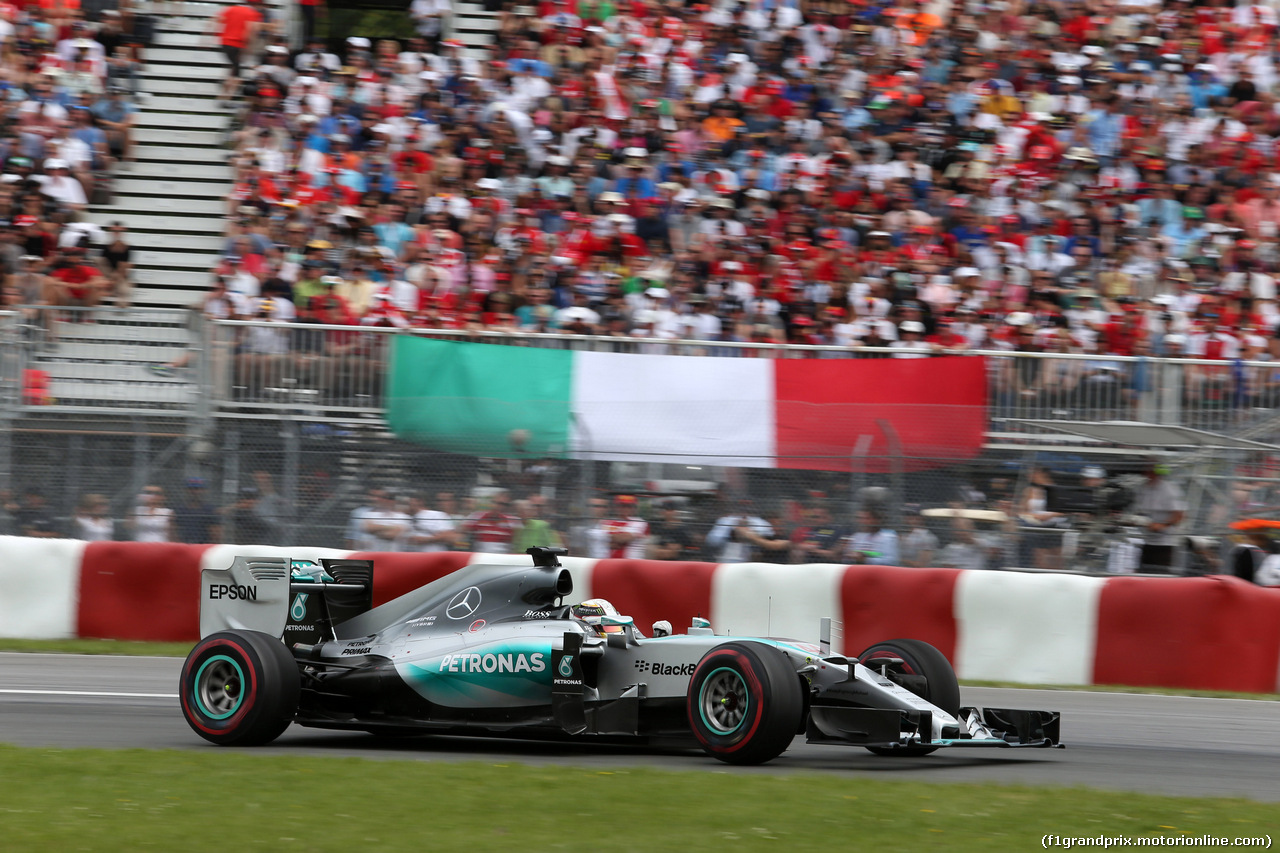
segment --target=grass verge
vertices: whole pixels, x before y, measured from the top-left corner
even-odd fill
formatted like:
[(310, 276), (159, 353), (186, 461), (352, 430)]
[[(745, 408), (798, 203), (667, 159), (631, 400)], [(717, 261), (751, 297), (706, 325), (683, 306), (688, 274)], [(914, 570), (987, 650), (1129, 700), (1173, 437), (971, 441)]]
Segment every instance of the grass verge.
[(55, 750), (0, 746), (7, 792), (1, 805), (5, 851), (227, 850), (244, 851), (402, 851), (581, 850), (599, 847), (612, 851), (731, 850), (826, 851), (848, 845), (876, 851), (1026, 851), (1040, 848), (1042, 836), (1167, 835), (1259, 836), (1274, 827), (1275, 805), (1224, 799), (1183, 799), (1087, 790), (893, 782), (808, 775), (777, 776), (731, 771), (712, 774), (638, 769), (607, 771), (565, 768), (256, 755), (210, 748), (207, 752)]
[(196, 643), (193, 642), (151, 642), (98, 639), (73, 639), (39, 640), (12, 638), (0, 638), (0, 652), (55, 653), (93, 655), (164, 656), (185, 657)]

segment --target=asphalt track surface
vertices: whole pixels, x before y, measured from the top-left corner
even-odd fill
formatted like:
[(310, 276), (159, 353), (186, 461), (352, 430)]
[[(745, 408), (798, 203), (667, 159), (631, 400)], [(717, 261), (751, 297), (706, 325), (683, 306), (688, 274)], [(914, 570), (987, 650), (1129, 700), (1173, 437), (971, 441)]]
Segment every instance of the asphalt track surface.
[[(947, 782), (990, 782), (1041, 785), (1068, 785), (1189, 796), (1238, 796), (1280, 803), (1280, 702), (1016, 689), (961, 688), (964, 704), (1060, 710), (1065, 750), (943, 750), (923, 759), (878, 758), (859, 748), (806, 745), (799, 738), (782, 757), (760, 768), (731, 768), (694, 751), (476, 738), (436, 737), (384, 739), (361, 733), (333, 732), (295, 727), (260, 753), (402, 759), (572, 765), (586, 767), (648, 766), (696, 772), (784, 773), (818, 771), (871, 778)], [(28, 746), (218, 750), (194, 735), (183, 719), (175, 696), (181, 660), (172, 658), (0, 653), (0, 742)]]

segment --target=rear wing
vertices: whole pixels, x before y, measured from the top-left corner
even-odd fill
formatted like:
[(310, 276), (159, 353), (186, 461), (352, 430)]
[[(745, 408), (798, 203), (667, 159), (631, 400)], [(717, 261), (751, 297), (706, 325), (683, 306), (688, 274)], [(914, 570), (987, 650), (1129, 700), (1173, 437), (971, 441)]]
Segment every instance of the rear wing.
[[(288, 646), (296, 643), (313, 644), (334, 638), (333, 627), (372, 608), (372, 586), (373, 560), (320, 559), (320, 565), (333, 582), (293, 577), (294, 560), (288, 557), (236, 556), (230, 567), (201, 570), (199, 622), (201, 638), (228, 629), (257, 631), (282, 639)], [(295, 561), (311, 568), (313, 561)]]

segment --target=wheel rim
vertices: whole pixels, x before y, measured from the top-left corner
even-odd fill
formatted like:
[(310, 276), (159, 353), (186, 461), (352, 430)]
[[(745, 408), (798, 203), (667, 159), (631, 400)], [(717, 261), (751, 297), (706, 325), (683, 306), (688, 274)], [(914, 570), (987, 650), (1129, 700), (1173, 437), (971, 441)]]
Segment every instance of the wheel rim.
[(197, 671), (194, 688), (194, 698), (201, 713), (215, 720), (225, 719), (236, 713), (244, 702), (245, 695), (244, 691), (245, 679), (243, 671), (238, 662), (225, 655), (215, 655), (206, 660)]
[(722, 666), (714, 671), (704, 681), (700, 690), (699, 706), (703, 723), (716, 734), (727, 735), (736, 732), (745, 722), (750, 703), (746, 682), (737, 670)]

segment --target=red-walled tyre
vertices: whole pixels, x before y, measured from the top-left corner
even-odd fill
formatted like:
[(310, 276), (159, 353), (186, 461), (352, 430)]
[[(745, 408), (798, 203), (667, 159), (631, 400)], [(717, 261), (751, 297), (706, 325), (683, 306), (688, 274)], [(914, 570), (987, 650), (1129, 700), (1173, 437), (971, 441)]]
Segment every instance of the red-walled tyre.
[(207, 740), (218, 745), (249, 746), (266, 744), (277, 738), (291, 723), (296, 713), (300, 691), (300, 675), (294, 659), (281, 641), (263, 633), (248, 631), (225, 631), (210, 635), (197, 644), (185, 661), (180, 680), (180, 699), (185, 719), (195, 732)]
[[(857, 656), (861, 664), (874, 670), (953, 716), (959, 716), (960, 692), (957, 678), (951, 664), (939, 650), (924, 641), (909, 639), (900, 639), (876, 643)], [(876, 755), (909, 757), (926, 755), (936, 751), (937, 747), (915, 746), (897, 748), (865, 747)], [(888, 663), (898, 659), (902, 663)], [(886, 662), (877, 665), (877, 659)]]
[(802, 690), (794, 668), (784, 654), (777, 649), (760, 643), (738, 642), (720, 646), (707, 653), (698, 664), (691, 679), (687, 696), (687, 708), (690, 725), (698, 742), (709, 755), (730, 764), (757, 764), (769, 761), (784, 752), (795, 736), (804, 711)]

